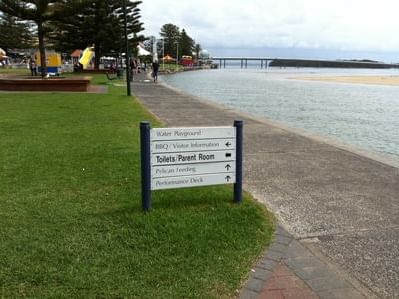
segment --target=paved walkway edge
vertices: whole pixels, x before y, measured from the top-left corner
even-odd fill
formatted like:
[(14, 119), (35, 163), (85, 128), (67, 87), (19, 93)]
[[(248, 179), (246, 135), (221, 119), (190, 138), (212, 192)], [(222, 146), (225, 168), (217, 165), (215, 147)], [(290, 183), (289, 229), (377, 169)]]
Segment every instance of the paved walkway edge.
[[(261, 295), (268, 281), (272, 276), (278, 265), (282, 264), (286, 266), (301, 280), (320, 298), (349, 298), (353, 299), (362, 298), (377, 298), (357, 282), (348, 277), (344, 277), (343, 273), (334, 269), (330, 263), (327, 263), (315, 255), (298, 240), (297, 240), (279, 224), (277, 224), (273, 242), (268, 248), (266, 248), (260, 259), (250, 272), (249, 277), (242, 289), (239, 296), (240, 299), (245, 299), (268, 298)], [(291, 298), (309, 298), (308, 296), (303, 297), (298, 294)]]

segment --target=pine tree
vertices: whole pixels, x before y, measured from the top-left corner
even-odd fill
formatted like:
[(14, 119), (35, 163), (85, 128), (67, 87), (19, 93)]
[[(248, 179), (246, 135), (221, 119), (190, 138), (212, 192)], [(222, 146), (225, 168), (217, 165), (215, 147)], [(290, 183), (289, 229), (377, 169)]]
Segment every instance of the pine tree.
[[(176, 57), (177, 45), (180, 41), (180, 31), (178, 26), (169, 23), (162, 26), (160, 31), (160, 35), (161, 37), (164, 41), (164, 47), (165, 47), (164, 51), (165, 55), (170, 55)], [(180, 53), (180, 48), (179, 51)]]
[(45, 56), (45, 36), (46, 34), (45, 25), (50, 21), (59, 19), (66, 15), (72, 15), (87, 1), (83, 0), (8, 0), (0, 0), (0, 11), (23, 20), (28, 20), (36, 23), (42, 71), (41, 74), (43, 78), (46, 74), (47, 66)]
[(194, 48), (195, 43), (193, 39), (186, 33), (185, 29), (182, 29), (182, 31), (180, 35), (180, 44), (179, 48), (181, 48), (181, 55), (187, 55), (192, 56), (192, 55)]
[(140, 11), (137, 7), (142, 1), (115, 0), (91, 0), (89, 5), (82, 10), (78, 14), (71, 16), (52, 22), (52, 31), (51, 38), (54, 42), (56, 48), (64, 50), (83, 49), (89, 46), (94, 46), (95, 50), (95, 68), (99, 68), (100, 58), (103, 56), (114, 55), (123, 51), (124, 45), (124, 30), (123, 7), (126, 3), (128, 32), (131, 36), (130, 43), (133, 50), (138, 42), (144, 40), (143, 36), (138, 33), (144, 29), (140, 20)]
[[(124, 5), (126, 5), (126, 20), (128, 40), (129, 47), (130, 51), (136, 56), (138, 51), (137, 49), (138, 43), (146, 40), (145, 36), (138, 33), (144, 30), (143, 23), (139, 21), (141, 17), (140, 13), (140, 9), (138, 7), (143, 1), (118, 0), (120, 1), (116, 1), (119, 7), (116, 11), (122, 28), (124, 28), (125, 22)], [(120, 40), (125, 41), (124, 30), (122, 30), (122, 36), (120, 36)]]
[(21, 21), (14, 17), (5, 13), (0, 15), (0, 47), (7, 51), (8, 49), (13, 48), (31, 48), (34, 41), (33, 38), (33, 33), (31, 29), (31, 24), (26, 21)]
[(50, 39), (54, 42), (56, 50), (70, 51), (77, 49), (83, 49), (89, 46), (94, 46), (95, 50), (95, 67), (98, 68), (101, 56), (119, 51), (120, 47), (119, 37), (121, 34), (121, 29), (115, 11), (115, 1), (109, 0), (93, 0), (78, 13), (72, 16), (66, 16), (50, 23), (51, 29)]

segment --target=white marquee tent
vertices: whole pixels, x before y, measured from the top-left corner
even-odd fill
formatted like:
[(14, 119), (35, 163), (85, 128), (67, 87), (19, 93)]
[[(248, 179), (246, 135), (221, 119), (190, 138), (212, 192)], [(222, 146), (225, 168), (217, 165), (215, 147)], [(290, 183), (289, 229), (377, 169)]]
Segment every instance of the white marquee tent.
[(137, 46), (138, 52), (138, 56), (144, 56), (151, 55), (151, 53), (145, 49), (140, 45)]

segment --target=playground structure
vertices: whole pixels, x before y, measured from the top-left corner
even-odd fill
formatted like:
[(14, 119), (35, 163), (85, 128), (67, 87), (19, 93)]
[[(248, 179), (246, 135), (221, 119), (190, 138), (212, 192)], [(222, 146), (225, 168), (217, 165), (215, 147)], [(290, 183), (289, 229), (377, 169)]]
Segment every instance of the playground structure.
[[(60, 54), (55, 52), (48, 52), (46, 55), (47, 72), (50, 76), (44, 78), (40, 76), (23, 76), (15, 74), (6, 74), (0, 78), (0, 90), (9, 91), (16, 91), (20, 92), (25, 91), (45, 91), (80, 92), (85, 92), (89, 91), (89, 88), (91, 77), (81, 76), (83, 77), (75, 77), (67, 78), (58, 76), (61, 71), (62, 63)], [(41, 72), (42, 68), (40, 56), (40, 52), (36, 52), (33, 58), (38, 67), (38, 71)], [(4, 50), (0, 50), (0, 62), (8, 58)], [(52, 75), (58, 75), (56, 76), (51, 76)]]
[[(99, 65), (95, 66), (93, 62), (93, 58), (95, 57), (95, 45), (91, 46), (88, 46), (85, 50), (75, 49), (71, 54), (72, 60), (74, 67), (74, 72), (93, 73), (112, 73), (116, 71), (116, 69), (122, 69), (126, 66), (125, 53), (119, 53), (118, 56), (105, 56), (99, 57)], [(151, 55), (151, 53), (143, 48), (143, 46), (139, 45), (137, 47), (137, 58)]]
[(94, 55), (94, 47), (87, 47), (83, 52), (81, 58), (80, 57), (79, 62), (83, 67), (83, 69), (87, 69), (90, 64), (91, 61)]
[[(58, 75), (61, 71), (62, 63), (60, 54), (55, 52), (49, 52), (51, 53), (46, 53), (46, 57), (47, 71), (48, 74), (53, 74)], [(41, 72), (42, 67), (41, 65), (40, 52), (36, 52), (34, 56), (36, 63), (38, 67), (38, 72), (42, 73)]]

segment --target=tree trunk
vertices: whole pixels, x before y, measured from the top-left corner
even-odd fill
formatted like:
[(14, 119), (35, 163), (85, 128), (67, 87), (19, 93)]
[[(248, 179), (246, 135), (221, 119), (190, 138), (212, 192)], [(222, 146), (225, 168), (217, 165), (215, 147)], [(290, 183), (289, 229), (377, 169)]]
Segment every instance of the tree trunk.
[(44, 78), (47, 74), (47, 67), (45, 51), (44, 38), (44, 33), (43, 29), (42, 22), (39, 22), (37, 23), (38, 27), (38, 31), (39, 45), (40, 56), (41, 68), (41, 77)]
[(94, 59), (95, 69), (98, 70), (99, 70), (100, 60), (100, 49), (98, 45), (97, 44), (93, 46), (95, 46), (95, 55)]

